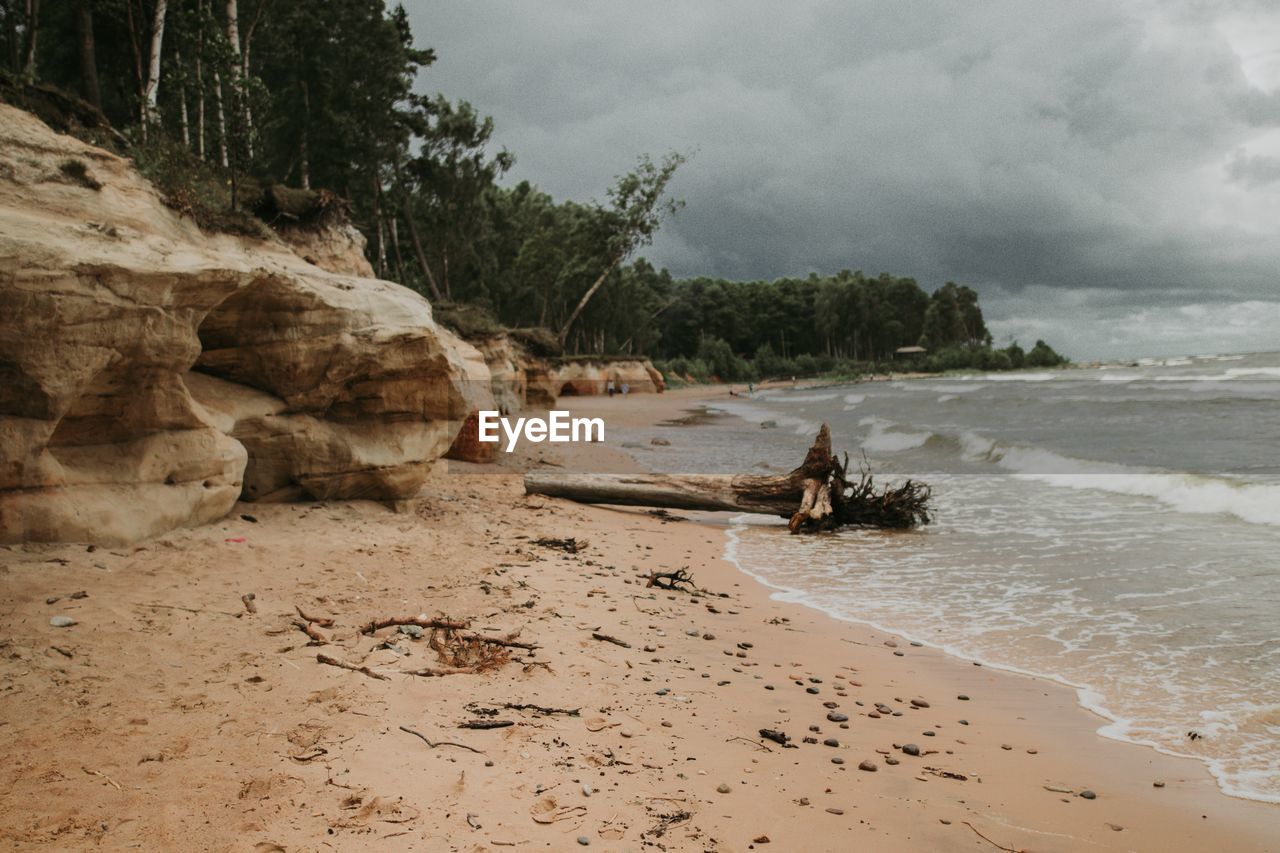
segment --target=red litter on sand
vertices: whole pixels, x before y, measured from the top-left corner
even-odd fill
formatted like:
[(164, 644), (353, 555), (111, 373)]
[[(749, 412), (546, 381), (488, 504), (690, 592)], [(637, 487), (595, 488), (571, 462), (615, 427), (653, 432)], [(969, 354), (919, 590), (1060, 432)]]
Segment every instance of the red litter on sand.
[(228, 543), (243, 543), (247, 541), (245, 537), (235, 537), (233, 538), (226, 538), (224, 541)]

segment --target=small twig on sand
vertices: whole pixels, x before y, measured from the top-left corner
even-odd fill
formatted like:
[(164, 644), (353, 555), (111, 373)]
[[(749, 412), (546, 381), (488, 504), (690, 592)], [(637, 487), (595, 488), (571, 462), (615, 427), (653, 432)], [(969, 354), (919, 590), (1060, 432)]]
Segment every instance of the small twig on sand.
[(1023, 852), (1011, 847), (1007, 847), (996, 842), (982, 833), (968, 821), (961, 821), (982, 839), (999, 849), (1008, 853), (1021, 853)]
[(444, 629), (461, 630), (469, 627), (469, 620), (452, 620), (441, 618), (420, 616), (410, 616), (392, 617), (374, 620), (367, 624), (361, 629), (363, 634), (370, 635), (383, 628), (401, 625), (414, 625), (428, 629)]
[(196, 614), (202, 614), (209, 613), (229, 616), (235, 618), (241, 618), (244, 614), (226, 611), (209, 609), (193, 608), (175, 605), (139, 602), (135, 606), (146, 607), (156, 609), (161, 609), (176, 610)]
[(502, 707), (511, 710), (531, 710), (544, 715), (564, 714), (571, 716), (579, 716), (580, 708), (566, 709), (562, 708), (550, 707), (527, 703), (515, 703), (505, 702)]
[(391, 680), (388, 676), (374, 671), (367, 666), (357, 666), (337, 659), (323, 653), (317, 653), (317, 662), (329, 665), (363, 674), (369, 677), (381, 680)]
[(295, 604), (295, 609), (298, 614), (304, 621), (318, 625), (325, 628), (332, 628), (334, 625), (334, 619), (327, 617), (318, 617), (307, 613), (299, 606)]
[(425, 667), (413, 670), (401, 670), (402, 673), (419, 677), (441, 677), (459, 674), (476, 674), (477, 670), (473, 667)]
[(431, 748), (446, 746), (461, 748), (479, 754), (484, 754), (483, 751), (467, 745), (453, 742), (437, 741), (432, 741), (419, 732), (404, 726), (399, 726), (400, 730), (415, 736), (422, 740)]
[(122, 790), (120, 785), (108, 776), (100, 771), (90, 769), (86, 767), (82, 766), (82, 770), (87, 774), (97, 776), (101, 778), (114, 787), (119, 791)]
[[(647, 587), (675, 591), (697, 592), (692, 576), (688, 573), (687, 567), (674, 571), (652, 571), (647, 579)], [(686, 585), (689, 589), (682, 589)]]
[(314, 645), (318, 646), (328, 644), (329, 639), (323, 635), (313, 623), (297, 620), (293, 620), (293, 625), (303, 631), (312, 641), (307, 645)]
[(611, 643), (624, 648), (631, 648), (631, 644), (610, 635), (597, 632), (592, 632), (592, 637), (597, 640)]
[(584, 539), (577, 539), (573, 537), (563, 538), (543, 537), (534, 540), (534, 544), (544, 547), (553, 549), (562, 550), (568, 553), (575, 554), (585, 550), (589, 543)]
[(763, 743), (759, 741), (740, 736), (737, 736), (726, 739), (725, 743), (736, 741), (740, 741), (752, 744), (761, 750), (768, 752), (772, 752), (773, 750)]
[(255, 614), (259, 611), (255, 602), (256, 597), (255, 593), (250, 592), (241, 596), (242, 603), (243, 603), (247, 612), (251, 614)]
[(513, 726), (515, 721), (505, 720), (494, 720), (483, 719), (479, 720), (470, 720), (459, 723), (458, 728), (482, 730), (501, 728)]

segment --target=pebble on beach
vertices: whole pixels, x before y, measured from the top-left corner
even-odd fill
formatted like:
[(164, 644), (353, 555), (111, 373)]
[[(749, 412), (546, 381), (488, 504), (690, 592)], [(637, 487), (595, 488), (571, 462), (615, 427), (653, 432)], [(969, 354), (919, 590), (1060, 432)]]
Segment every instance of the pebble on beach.
[(878, 766), (873, 761), (869, 760), (863, 760), (859, 765), (859, 770), (870, 772), (878, 772)]
[(52, 616), (49, 624), (53, 627), (64, 628), (73, 626), (77, 624), (76, 620), (68, 616), (62, 615)]

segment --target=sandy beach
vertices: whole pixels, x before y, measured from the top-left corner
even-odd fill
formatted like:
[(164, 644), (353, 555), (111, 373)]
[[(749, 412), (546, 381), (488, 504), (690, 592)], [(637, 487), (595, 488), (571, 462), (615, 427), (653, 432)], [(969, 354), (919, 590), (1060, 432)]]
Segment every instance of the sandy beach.
[[(1099, 737), (1099, 719), (1078, 707), (1073, 692), (1056, 684), (995, 671), (785, 602), (724, 560), (726, 519), (658, 516), (647, 511), (584, 506), (523, 494), (520, 469), (565, 462), (544, 447), (491, 467), (441, 461), (421, 496), (398, 513), (375, 503), (240, 504), (227, 520), (124, 547), (13, 546), (0, 549), (1, 840), (14, 849), (387, 850), (751, 850), (1269, 850), (1280, 844), (1280, 807), (1223, 796), (1202, 764)], [(412, 675), (443, 664), (428, 639), (368, 624), (422, 615), (467, 622), (467, 631), (537, 647), (487, 646), (498, 666), (481, 674)], [(570, 409), (635, 427), (678, 416), (725, 389), (702, 388), (622, 399), (577, 398)], [(700, 593), (647, 588), (648, 573), (686, 567)], [(614, 446), (591, 449), (615, 469), (634, 464)], [(786, 733), (788, 746), (761, 738), (761, 729)], [(299, 610), (313, 619), (310, 636), (298, 625)], [(55, 615), (76, 620), (70, 628), (50, 625)], [(567, 549), (537, 539), (574, 539)]]

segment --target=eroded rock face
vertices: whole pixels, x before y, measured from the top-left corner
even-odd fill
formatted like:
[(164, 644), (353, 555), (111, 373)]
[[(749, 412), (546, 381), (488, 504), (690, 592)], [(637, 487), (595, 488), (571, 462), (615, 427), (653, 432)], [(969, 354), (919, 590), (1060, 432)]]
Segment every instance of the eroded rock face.
[(599, 361), (579, 360), (562, 362), (554, 367), (552, 375), (556, 396), (597, 395), (606, 393), (608, 380), (612, 379), (619, 392), (623, 383), (629, 384), (629, 393), (661, 393), (666, 387), (661, 375), (647, 359)]
[[(488, 404), (488, 373), (479, 352), (434, 324), (428, 304), (411, 291), (389, 283), (323, 272), (279, 244), (204, 234), (168, 209), (126, 160), (53, 132), (33, 116), (0, 104), (0, 542), (53, 541), (127, 542), (180, 526), (205, 523), (226, 514), (244, 489), (247, 497), (403, 498), (417, 491), (431, 461), (446, 451), (465, 413)], [(95, 190), (62, 165), (78, 162), (101, 187)]]
[(327, 271), (356, 277), (375, 278), (374, 271), (365, 254), (367, 242), (363, 234), (353, 225), (347, 223), (338, 225), (277, 227), (276, 231), (289, 247), (306, 261)]

